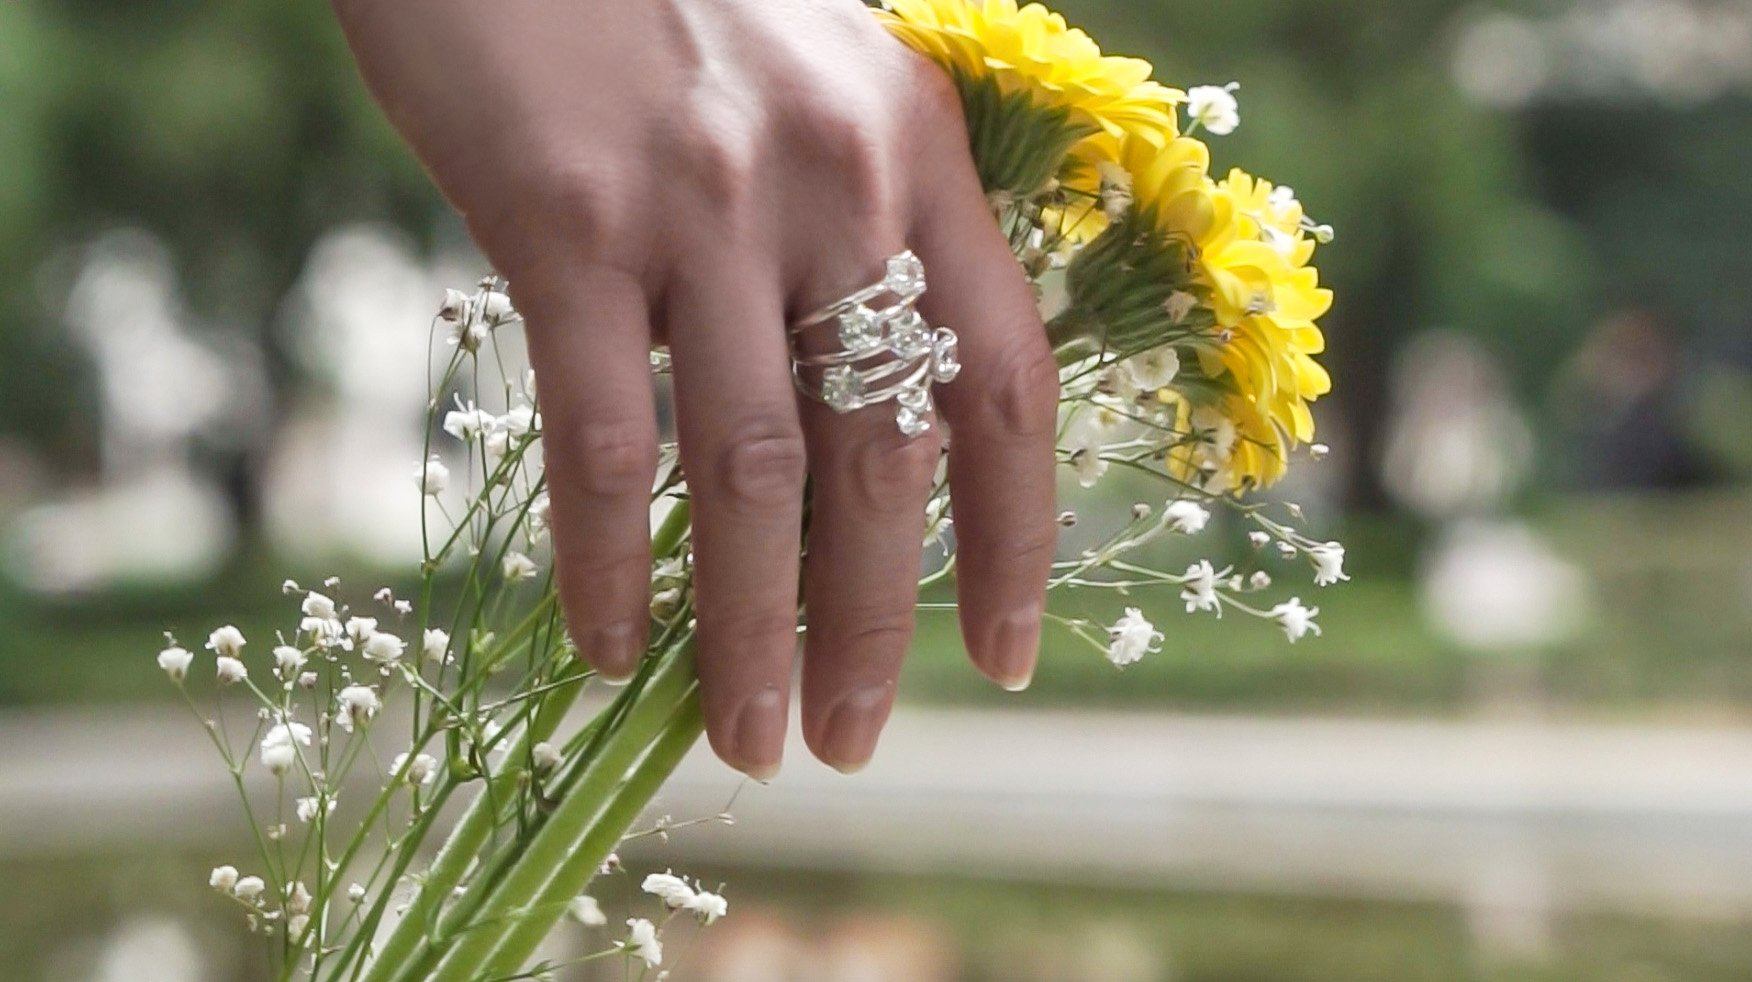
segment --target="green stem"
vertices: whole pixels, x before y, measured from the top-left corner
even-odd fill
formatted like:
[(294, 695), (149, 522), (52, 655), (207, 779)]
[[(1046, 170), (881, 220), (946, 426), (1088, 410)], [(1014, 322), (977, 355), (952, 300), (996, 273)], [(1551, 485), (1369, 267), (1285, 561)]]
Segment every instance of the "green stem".
[(488, 972), (508, 973), (517, 971), (534, 953), (538, 946), (564, 912), (567, 904), (588, 886), (597, 870), (703, 732), (703, 715), (698, 699), (690, 697), (681, 702), (644, 757), (624, 779), (611, 800), (594, 821), (560, 867), (555, 869), (545, 888), (530, 902), (524, 914), (501, 938), (488, 963)]
[[(616, 792), (628, 779), (630, 770), (671, 727), (677, 706), (691, 699), (696, 685), (691, 643), (665, 654), (628, 711), (601, 745), (574, 790), (564, 798), (499, 883), (468, 927), (464, 927), (454, 939), (431, 938), (431, 954), (448, 941), (454, 943), (428, 978), (475, 979), (507, 931), (490, 927), (541, 914), (528, 912), (531, 903), (561, 882), (561, 874), (573, 871), (581, 862), (587, 874), (606, 857), (607, 846), (597, 855), (587, 855), (583, 845), (599, 841), (606, 833), (597, 827), (616, 819)], [(624, 824), (612, 829), (613, 844), (626, 829)]]
[[(364, 979), (379, 982), (392, 979), (419, 947), (440, 906), (451, 895), (495, 827), (499, 803), (513, 791), (524, 770), (513, 763), (492, 778), (491, 787), (482, 789), (438, 853), (399, 923), (377, 955)], [(543, 701), (520, 740), (505, 759), (510, 762), (527, 760), (528, 748), (550, 736), (582, 690), (583, 679), (559, 687)]]

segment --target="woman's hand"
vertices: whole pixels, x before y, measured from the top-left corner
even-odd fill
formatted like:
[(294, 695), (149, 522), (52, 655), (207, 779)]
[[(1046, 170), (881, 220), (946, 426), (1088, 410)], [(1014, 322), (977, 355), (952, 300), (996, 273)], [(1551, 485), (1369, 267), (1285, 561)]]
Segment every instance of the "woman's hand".
[(710, 742), (724, 761), (760, 779), (777, 772), (784, 742), (798, 594), (799, 534), (805, 474), (814, 480), (805, 587), (809, 607), (801, 712), (807, 743), (822, 760), (847, 771), (867, 762), (893, 702), (898, 669), (911, 636), (925, 502), (941, 450), (940, 427), (913, 441), (900, 436), (887, 406), (842, 415), (796, 397), (789, 372), (787, 320), (877, 279), (886, 257), (910, 247), (923, 259), (930, 285), (921, 311), (961, 334), (962, 377), (938, 391), (948, 430), (963, 634), (974, 661), (1000, 685), (1021, 688), (1034, 671), (1045, 582), (1054, 548), (1053, 485), (1056, 372), (1030, 291), (988, 209), (972, 165), (956, 95), (942, 72), (891, 38), (856, 0), (519, 0), (515, 2), (335, 0), (367, 83), (517, 295), (540, 387), (560, 589), (572, 634), (588, 662), (611, 678), (629, 675), (646, 647), (650, 573), (647, 515), (657, 444), (647, 352), (656, 340), (671, 346), (681, 454), (693, 495), (700, 675)]

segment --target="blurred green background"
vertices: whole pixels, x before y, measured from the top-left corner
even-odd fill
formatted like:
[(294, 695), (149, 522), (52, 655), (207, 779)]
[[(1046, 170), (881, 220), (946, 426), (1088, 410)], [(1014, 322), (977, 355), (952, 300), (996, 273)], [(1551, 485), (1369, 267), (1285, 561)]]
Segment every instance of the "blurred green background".
[[(1752, 711), (1752, 252), (1743, 243), (1752, 215), (1752, 3), (1627, 0), (1159, 3), (1066, 0), (1056, 6), (1115, 51), (1149, 57), (1172, 85), (1241, 81), (1242, 128), (1212, 142), (1218, 170), (1236, 164), (1293, 186), (1312, 214), (1340, 231), (1319, 262), (1340, 300), (1325, 324), (1336, 391), (1316, 411), (1331, 457), (1302, 467), (1277, 495), (1302, 504), (1317, 531), (1346, 541), (1354, 583), (1302, 596), (1320, 606), (1325, 635), (1290, 647), (1268, 626), (1183, 616), (1172, 595), (1133, 597), (1168, 633), (1164, 652), (1121, 674), (1090, 649), (1052, 638), (1036, 686), (1021, 699), (990, 691), (964, 664), (950, 623), (925, 613), (903, 692), (909, 702), (972, 712), (1003, 706), (1275, 719), (1518, 720), (1742, 731)], [(189, 639), (224, 621), (265, 637), (283, 613), (281, 578), (404, 581), (413, 498), (424, 325), (441, 289), (480, 272), (460, 228), (364, 95), (325, 5), (24, 0), (0, 6), (0, 647), (0, 710), (15, 719), (130, 713), (172, 697), (150, 659), (165, 628)], [(1354, 895), (1331, 883), (1228, 890), (1167, 879), (1108, 890), (1057, 883), (1019, 857), (1013, 869), (943, 877), (855, 866), (807, 876), (729, 863), (741, 892), (786, 937), (817, 930), (921, 957), (870, 977), (798, 970), (787, 978), (1732, 979), (1752, 977), (1752, 902), (1707, 908), (1665, 901), (1607, 909), (1541, 909), (1543, 944), (1502, 947), (1464, 896)], [(189, 927), (213, 978), (250, 976), (249, 950), (198, 885), (222, 849), (155, 842), (121, 828), (95, 846), (38, 846), (19, 828), (0, 832), (0, 956), (20, 978), (114, 977), (116, 955), (171, 944), (146, 913)], [(1239, 529), (1216, 525), (1195, 543), (1166, 546), (1165, 563), (1248, 549)], [(1116, 479), (1072, 503), (1092, 513), (1153, 493)], [(1107, 596), (1068, 601), (1064, 612), (1110, 623), (1119, 605)], [(1307, 571), (1250, 557), (1281, 580)], [(9, 742), (12, 759), (56, 751)]]

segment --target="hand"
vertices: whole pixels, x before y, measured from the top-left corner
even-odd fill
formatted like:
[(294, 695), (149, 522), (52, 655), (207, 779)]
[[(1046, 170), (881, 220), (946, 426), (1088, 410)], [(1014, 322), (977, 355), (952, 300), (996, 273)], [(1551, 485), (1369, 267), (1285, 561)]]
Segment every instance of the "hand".
[(776, 773), (782, 753), (795, 640), (800, 529), (805, 473), (814, 481), (805, 589), (808, 626), (802, 686), (803, 733), (816, 756), (846, 771), (867, 762), (892, 705), (899, 667), (911, 637), (925, 503), (941, 450), (940, 428), (909, 442), (896, 431), (889, 406), (841, 416), (796, 396), (789, 374), (787, 320), (877, 279), (885, 258), (910, 246), (923, 260), (930, 286), (920, 310), (960, 333), (964, 373), (937, 393), (953, 440), (948, 469), (956, 524), (962, 631), (974, 662), (998, 684), (1019, 689), (1032, 676), (1053, 542), (1053, 439), (1058, 379), (1031, 294), (980, 190), (954, 90), (940, 70), (892, 39), (856, 0), (642, 0), (636, 3), (335, 0), (366, 82), (516, 294), (540, 387), (560, 591), (573, 637), (589, 663), (610, 678), (630, 675), (646, 647), (650, 566), (647, 517), (658, 443), (647, 354), (654, 341), (671, 346), (681, 458), (693, 492), (699, 675), (710, 743), (726, 762), (760, 779)]

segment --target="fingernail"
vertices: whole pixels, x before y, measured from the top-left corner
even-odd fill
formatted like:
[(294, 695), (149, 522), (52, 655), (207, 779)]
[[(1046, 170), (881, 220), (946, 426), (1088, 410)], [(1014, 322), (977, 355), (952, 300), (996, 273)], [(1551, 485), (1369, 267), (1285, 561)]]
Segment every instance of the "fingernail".
[(1031, 682), (1038, 656), (1042, 611), (1041, 606), (1035, 605), (1012, 612), (1001, 619), (993, 631), (986, 653), (986, 669), (995, 682), (1008, 691), (1017, 692), (1027, 689)]
[(892, 699), (892, 688), (887, 685), (874, 685), (852, 691), (833, 707), (823, 731), (820, 750), (823, 761), (843, 773), (853, 774), (866, 766), (873, 755), (882, 728), (887, 719)]
[(782, 695), (777, 688), (767, 688), (749, 698), (738, 712), (732, 732), (731, 748), (734, 759), (731, 763), (750, 777), (759, 781), (769, 781), (779, 772), (787, 723)]
[(600, 626), (589, 632), (585, 654), (586, 661), (596, 669), (609, 682), (624, 682), (636, 672), (643, 648), (635, 642), (637, 627), (631, 620)]

